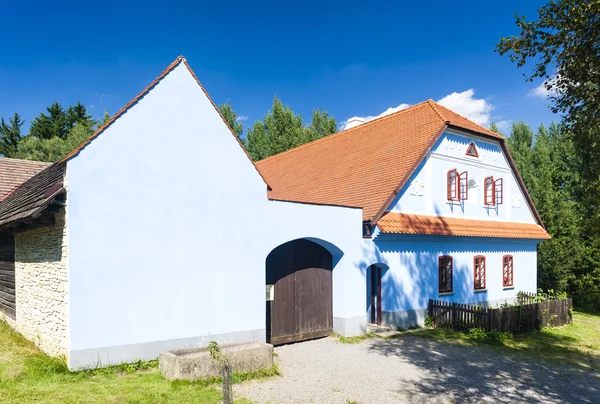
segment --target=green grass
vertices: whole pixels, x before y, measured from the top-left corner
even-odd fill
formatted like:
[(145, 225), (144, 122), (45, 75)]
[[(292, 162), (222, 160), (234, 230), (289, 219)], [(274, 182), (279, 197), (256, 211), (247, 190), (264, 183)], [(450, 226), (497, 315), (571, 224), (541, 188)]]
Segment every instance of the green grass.
[(339, 342), (345, 344), (356, 344), (368, 339), (370, 339), (374, 337), (374, 333), (368, 333), (357, 336), (347, 337), (338, 334), (334, 334), (338, 339)]
[[(145, 362), (141, 361), (106, 368), (73, 372), (69, 371), (62, 359), (49, 357), (40, 351), (31, 343), (14, 331), (4, 322), (0, 320), (0, 402), (5, 403), (22, 403), (37, 402), (66, 404), (73, 403), (219, 403), (221, 398), (219, 377), (191, 382), (187, 381), (167, 381), (158, 372), (158, 361)], [(264, 371), (233, 375), (234, 382), (280, 375), (277, 366)], [(236, 402), (248, 402), (236, 397)]]
[[(495, 347), (515, 356), (520, 356), (524, 355), (538, 359), (549, 361), (556, 361), (570, 364), (585, 370), (600, 371), (600, 314), (574, 311), (572, 324), (560, 327), (545, 329), (539, 332), (534, 332), (489, 344)], [(463, 345), (472, 345), (477, 344), (464, 333), (439, 329), (425, 329), (413, 333), (410, 335), (440, 339)]]

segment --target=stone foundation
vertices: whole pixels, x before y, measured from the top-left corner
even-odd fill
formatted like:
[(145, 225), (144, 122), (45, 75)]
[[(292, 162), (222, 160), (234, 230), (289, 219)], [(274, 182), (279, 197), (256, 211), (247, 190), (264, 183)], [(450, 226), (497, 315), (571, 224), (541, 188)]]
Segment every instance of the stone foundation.
[(67, 229), (64, 208), (55, 215), (55, 225), (31, 230), (15, 234), (15, 273), (16, 295), (16, 320), (7, 319), (8, 323), (24, 336), (35, 343), (42, 350), (52, 356), (68, 355), (68, 316), (67, 239), (66, 235)]

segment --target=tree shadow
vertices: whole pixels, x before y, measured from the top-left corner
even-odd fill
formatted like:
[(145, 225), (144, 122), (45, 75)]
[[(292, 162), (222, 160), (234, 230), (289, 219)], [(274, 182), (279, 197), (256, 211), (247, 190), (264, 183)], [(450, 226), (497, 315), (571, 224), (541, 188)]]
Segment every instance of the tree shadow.
[[(520, 348), (498, 347), (498, 348), (467, 342), (460, 344), (412, 335), (406, 335), (400, 338), (373, 341), (369, 348), (370, 353), (397, 358), (408, 362), (422, 369), (424, 376), (408, 390), (403, 388), (397, 392), (414, 399), (424, 396), (433, 397), (445, 397), (448, 401), (471, 402), (478, 402), (491, 400), (499, 402), (559, 402), (588, 403), (597, 402), (600, 391), (600, 373), (582, 365), (571, 365), (560, 362), (560, 356), (556, 356), (557, 362), (542, 361), (524, 354)], [(556, 346), (574, 342), (572, 337), (543, 334), (544, 342)], [(564, 348), (562, 355), (569, 355), (569, 350)]]

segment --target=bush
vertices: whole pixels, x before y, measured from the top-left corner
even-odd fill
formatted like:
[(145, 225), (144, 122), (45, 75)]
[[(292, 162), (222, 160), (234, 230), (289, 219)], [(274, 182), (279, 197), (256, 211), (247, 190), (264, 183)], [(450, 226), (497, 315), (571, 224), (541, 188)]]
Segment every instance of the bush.
[(502, 343), (513, 337), (509, 332), (501, 332), (496, 330), (488, 331), (482, 328), (471, 328), (468, 333), (468, 338), (474, 342), (483, 343)]
[(433, 321), (430, 315), (428, 314), (427, 313), (424, 319), (424, 326), (428, 328), (432, 328), (433, 326)]

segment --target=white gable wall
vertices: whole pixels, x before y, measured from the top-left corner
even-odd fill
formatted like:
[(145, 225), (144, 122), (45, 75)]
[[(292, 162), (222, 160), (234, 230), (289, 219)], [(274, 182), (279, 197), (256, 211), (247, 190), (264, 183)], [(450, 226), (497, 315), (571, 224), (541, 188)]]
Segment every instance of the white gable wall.
[[(156, 357), (160, 351), (179, 347), (205, 344), (210, 341), (265, 340), (265, 259), (271, 250), (282, 243), (301, 237), (312, 237), (328, 241), (343, 251), (358, 251), (361, 240), (361, 209), (327, 207), (268, 201), (264, 182), (202, 90), (182, 63), (68, 163), (69, 283), (70, 367), (74, 368)], [(345, 289), (351, 294), (362, 274), (356, 271), (346, 274), (352, 267), (352, 253), (344, 253), (334, 270), (334, 318), (364, 318), (364, 305), (345, 301)], [(354, 278), (353, 286), (345, 287)]]
[[(534, 216), (498, 142), (486, 140), (454, 131), (448, 130), (442, 136), (396, 198), (389, 207), (390, 211), (405, 213), (484, 220), (536, 223)], [(475, 187), (469, 187), (468, 200), (460, 202), (447, 201), (447, 171), (456, 168), (460, 174), (467, 170), (469, 180), (475, 180)], [(494, 179), (503, 178), (504, 196), (503, 204), (488, 208), (484, 203), (484, 178), (492, 175)], [(479, 154), (478, 158), (465, 155), (466, 151), (471, 142), (475, 143)]]

